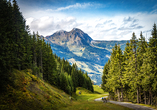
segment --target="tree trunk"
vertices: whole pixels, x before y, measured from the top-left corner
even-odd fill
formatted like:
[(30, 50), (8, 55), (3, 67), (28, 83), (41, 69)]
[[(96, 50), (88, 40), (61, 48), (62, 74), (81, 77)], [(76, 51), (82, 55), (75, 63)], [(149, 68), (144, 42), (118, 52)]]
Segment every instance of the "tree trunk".
[(123, 86), (121, 84), (121, 101), (123, 101)]
[(34, 72), (37, 77), (37, 69), (36, 71), (37, 64), (36, 51), (35, 45), (34, 47), (33, 53), (34, 57), (34, 62), (33, 62), (35, 67), (32, 67), (36, 69), (34, 71), (36, 72)]
[(150, 89), (150, 103), (152, 106), (152, 95), (151, 86)]
[(42, 58), (42, 45), (40, 48), (40, 69), (41, 77), (43, 80), (43, 71)]
[(137, 86), (137, 102), (139, 105), (139, 91)]
[(40, 53), (41, 59), (41, 74), (43, 72), (43, 68), (42, 61), (42, 49)]
[(139, 87), (139, 103), (143, 102), (142, 101), (141, 94), (141, 87)]
[(152, 95), (151, 86), (149, 89), (149, 99), (148, 104), (150, 105), (151, 104), (152, 106)]
[(118, 99), (119, 102), (120, 100), (120, 96), (119, 89), (117, 89)]
[(150, 90), (149, 92), (148, 103), (150, 106)]
[(146, 97), (146, 91), (144, 91), (144, 96), (145, 104), (147, 104)]
[(155, 105), (157, 109), (157, 96), (155, 92)]

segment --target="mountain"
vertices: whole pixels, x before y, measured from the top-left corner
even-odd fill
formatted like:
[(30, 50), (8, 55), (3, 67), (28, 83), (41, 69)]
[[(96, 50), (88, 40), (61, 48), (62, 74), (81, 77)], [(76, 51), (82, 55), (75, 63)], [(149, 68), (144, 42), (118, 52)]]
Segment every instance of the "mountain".
[(88, 74), (95, 83), (96, 84), (101, 84), (101, 78), (103, 70), (103, 68), (105, 64), (108, 60), (110, 56), (110, 52), (112, 51), (113, 45), (114, 47), (116, 43), (121, 45), (122, 50), (124, 50), (125, 46), (125, 45), (127, 41), (103, 41), (93, 40), (89, 35), (85, 33), (82, 30), (75, 28), (68, 32), (67, 32), (63, 30), (57, 32), (49, 36), (45, 37), (45, 41), (51, 45), (53, 52), (62, 58), (67, 59), (71, 64), (76, 63), (79, 69), (80, 68), (83, 70), (88, 72)]
[(75, 28), (69, 32), (67, 32), (63, 30), (57, 32), (50, 36), (45, 37), (48, 39), (49, 39), (50, 42), (53, 43), (64, 46), (79, 46), (86, 45), (88, 46), (93, 39), (81, 30), (76, 28)]

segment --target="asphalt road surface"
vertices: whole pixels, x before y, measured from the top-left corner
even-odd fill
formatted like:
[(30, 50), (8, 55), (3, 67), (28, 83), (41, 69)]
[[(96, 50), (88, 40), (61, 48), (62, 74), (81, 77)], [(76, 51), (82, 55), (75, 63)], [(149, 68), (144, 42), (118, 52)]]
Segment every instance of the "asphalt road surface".
[[(124, 102), (112, 101), (107, 101), (114, 104), (116, 104), (130, 108), (136, 110), (155, 110), (155, 109), (143, 106), (129, 103)], [(102, 98), (98, 98), (99, 99), (95, 99), (95, 101), (102, 101)], [(104, 97), (103, 98), (108, 98), (106, 97), (108, 96)]]

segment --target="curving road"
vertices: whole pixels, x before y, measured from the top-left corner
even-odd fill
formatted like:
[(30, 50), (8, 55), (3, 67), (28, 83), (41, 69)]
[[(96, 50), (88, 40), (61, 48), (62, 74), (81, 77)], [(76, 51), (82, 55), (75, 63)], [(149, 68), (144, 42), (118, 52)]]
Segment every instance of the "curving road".
[[(102, 98), (102, 97), (100, 98), (98, 98), (93, 101), (102, 101)], [(104, 98), (107, 98), (109, 96), (107, 96), (103, 97)]]
[[(155, 110), (155, 109), (143, 106), (129, 103), (124, 102), (112, 101), (108, 101), (111, 103), (116, 104), (130, 108), (136, 110)], [(103, 98), (97, 98), (99, 99), (95, 99), (95, 101), (103, 101), (101, 99)], [(104, 98), (108, 98), (106, 97), (108, 96), (104, 97)]]

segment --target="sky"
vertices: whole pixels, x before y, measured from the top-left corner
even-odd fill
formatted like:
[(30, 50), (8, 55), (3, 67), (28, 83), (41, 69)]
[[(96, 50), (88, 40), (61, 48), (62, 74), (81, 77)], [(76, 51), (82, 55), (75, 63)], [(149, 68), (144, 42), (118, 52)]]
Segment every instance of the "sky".
[(46, 36), (51, 35), (57, 31), (63, 30), (70, 31), (74, 28), (78, 28), (85, 32), (94, 40), (130, 40), (134, 31), (137, 38), (141, 37), (140, 36), (140, 32), (142, 31), (147, 40), (151, 35), (151, 31), (155, 22), (157, 25), (157, 0), (17, 0), (17, 2), (23, 15), (26, 20), (26, 24), (29, 25), (31, 32), (36, 32), (38, 31), (40, 35)]

